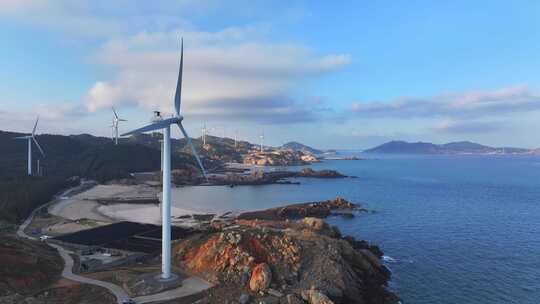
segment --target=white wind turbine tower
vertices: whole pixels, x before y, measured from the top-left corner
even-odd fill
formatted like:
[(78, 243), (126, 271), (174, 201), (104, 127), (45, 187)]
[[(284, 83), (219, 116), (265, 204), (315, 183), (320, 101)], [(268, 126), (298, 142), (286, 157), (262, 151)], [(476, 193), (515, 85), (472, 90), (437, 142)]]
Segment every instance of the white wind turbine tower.
[(203, 146), (206, 145), (206, 136), (207, 132), (206, 123), (203, 124), (202, 132)]
[(260, 152), (263, 152), (264, 150), (263, 145), (264, 147), (264, 130), (260, 136), (261, 141), (260, 146)]
[(113, 119), (113, 123), (111, 127), (113, 128), (113, 134), (114, 140), (116, 145), (118, 145), (118, 126), (120, 121), (127, 121), (127, 120), (119, 118), (119, 117), (113, 106), (112, 109), (114, 115)]
[(45, 154), (43, 150), (37, 141), (35, 137), (35, 133), (39, 119), (39, 116), (38, 116), (34, 125), (31, 135), (17, 137), (14, 139), (26, 139), (28, 142), (28, 175), (31, 176), (32, 174), (32, 141), (34, 142), (40, 151), (43, 156), (45, 156)]
[(180, 113), (182, 81), (183, 57), (183, 38), (181, 41), (181, 53), (179, 73), (174, 101), (175, 112), (173, 117), (164, 119), (157, 121), (138, 129), (122, 134), (122, 136), (151, 131), (159, 130), (163, 130), (163, 168), (162, 183), (163, 187), (162, 208), (162, 272), (161, 277), (164, 279), (171, 279), (171, 142), (170, 137), (171, 125), (177, 125), (183, 134), (192, 150), (193, 154), (197, 161), (205, 178), (206, 174), (201, 161), (192, 143), (191, 139), (182, 125), (183, 117)]

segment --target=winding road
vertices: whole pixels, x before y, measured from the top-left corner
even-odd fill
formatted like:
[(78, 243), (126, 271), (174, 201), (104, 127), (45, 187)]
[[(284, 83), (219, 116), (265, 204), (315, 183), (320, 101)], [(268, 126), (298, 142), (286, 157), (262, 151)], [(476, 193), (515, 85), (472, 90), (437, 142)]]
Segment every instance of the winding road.
[[(64, 268), (62, 272), (62, 276), (67, 279), (86, 284), (96, 285), (105, 288), (116, 297), (117, 303), (122, 304), (123, 300), (130, 298), (128, 294), (119, 286), (111, 283), (97, 280), (77, 275), (72, 272), (74, 261), (70, 255), (72, 252), (68, 251), (59, 245), (47, 242), (48, 245), (56, 249), (64, 261)], [(194, 294), (212, 287), (212, 284), (195, 277), (189, 277), (182, 282), (182, 286), (174, 289), (151, 295), (137, 297), (132, 299), (138, 304), (169, 300)], [(73, 189), (69, 189), (57, 196), (50, 202), (34, 210), (28, 217), (19, 227), (17, 231), (17, 236), (33, 240), (38, 240), (34, 237), (27, 235), (24, 231), (31, 222), (38, 211), (44, 208), (48, 208), (51, 204), (55, 203), (57, 199), (63, 196)]]

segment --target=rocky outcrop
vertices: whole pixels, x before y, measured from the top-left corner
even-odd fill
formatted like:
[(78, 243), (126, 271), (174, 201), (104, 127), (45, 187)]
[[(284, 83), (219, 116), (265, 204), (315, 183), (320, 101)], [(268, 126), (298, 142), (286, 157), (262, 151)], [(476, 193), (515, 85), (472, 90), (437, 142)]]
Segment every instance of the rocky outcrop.
[(261, 263), (254, 266), (251, 272), (251, 278), (249, 282), (249, 286), (250, 290), (255, 292), (267, 290), (270, 286), (272, 278), (272, 274), (269, 266), (265, 263)]
[(250, 185), (273, 184), (279, 183), (280, 184), (285, 184), (298, 183), (287, 179), (297, 177), (322, 178), (345, 178), (348, 177), (334, 170), (321, 170), (317, 171), (310, 168), (305, 168), (299, 171), (277, 171), (271, 172), (255, 171), (250, 174), (241, 174), (229, 173), (218, 175), (214, 175), (210, 177), (210, 183), (217, 185)]
[[(386, 290), (385, 286), (390, 277), (390, 273), (373, 252), (369, 248), (355, 249), (351, 241), (343, 238), (337, 229), (328, 225), (319, 219), (307, 219), (302, 222), (296, 223), (280, 221), (239, 220), (219, 231), (193, 236), (175, 245), (173, 250), (174, 264), (190, 273), (201, 276), (214, 283), (229, 286), (235, 286), (255, 299), (278, 303), (286, 303), (289, 299), (295, 303), (303, 296), (307, 295), (309, 303), (350, 303), (377, 304), (396, 303), (398, 297)], [(323, 302), (328, 299), (333, 302)]]
[(311, 304), (334, 304), (334, 302), (329, 299), (325, 294), (317, 290), (312, 289), (310, 290), (306, 290), (301, 292), (302, 298)]
[[(199, 184), (204, 181), (204, 179), (200, 172), (199, 168), (193, 167), (188, 167), (189, 168), (183, 169), (176, 169), (171, 171), (172, 182), (177, 185), (186, 185)], [(161, 181), (161, 171), (158, 174), (159, 181)]]
[(326, 170), (328, 169), (316, 171), (310, 168), (305, 168), (301, 170), (297, 173), (298, 178), (299, 177), (305, 177), (326, 178), (342, 178), (346, 177), (346, 176), (334, 170)]
[(306, 203), (290, 205), (283, 207), (273, 208), (259, 211), (247, 212), (243, 213), (238, 216), (239, 219), (251, 219), (274, 220), (297, 219), (307, 217), (325, 218), (332, 215), (334, 211), (343, 210), (349, 210), (366, 211), (357, 205), (350, 202), (342, 198), (339, 197), (335, 199), (326, 201)]

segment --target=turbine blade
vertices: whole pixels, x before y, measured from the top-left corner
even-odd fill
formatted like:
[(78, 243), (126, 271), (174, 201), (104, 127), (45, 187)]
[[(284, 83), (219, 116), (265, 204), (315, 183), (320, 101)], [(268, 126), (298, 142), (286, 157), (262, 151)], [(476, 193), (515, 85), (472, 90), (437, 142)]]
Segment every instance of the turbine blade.
[(128, 120), (122, 119), (118, 119), (118, 121), (126, 121)]
[(189, 136), (181, 123), (182, 122), (177, 123), (177, 124), (187, 141), (191, 149), (193, 154), (196, 159), (204, 177), (208, 183), (208, 179), (206, 173), (206, 172), (202, 163), (192, 142), (190, 137)]
[(116, 112), (114, 107), (112, 107), (113, 112), (116, 118), (117, 120), (118, 118), (118, 116)]
[(159, 130), (165, 128), (170, 125), (177, 122), (179, 120), (176, 118), (171, 118), (169, 119), (168, 119), (153, 123), (135, 130), (123, 134), (120, 136), (125, 136), (134, 134), (139, 133), (143, 133), (145, 132)]
[(27, 139), (32, 137), (30, 136), (22, 136), (13, 138), (14, 139)]
[(181, 98), (182, 82), (183, 62), (183, 38), (181, 38), (181, 57), (180, 62), (179, 73), (175, 95), (175, 106), (176, 116), (179, 116), (180, 114)]
[(39, 119), (39, 117), (38, 115), (34, 126), (32, 132), (32, 136), (34, 135), (36, 130)]
[(31, 136), (33, 137), (31, 137), (38, 148), (43, 156), (45, 157), (45, 154), (42, 148), (37, 141), (35, 137)]

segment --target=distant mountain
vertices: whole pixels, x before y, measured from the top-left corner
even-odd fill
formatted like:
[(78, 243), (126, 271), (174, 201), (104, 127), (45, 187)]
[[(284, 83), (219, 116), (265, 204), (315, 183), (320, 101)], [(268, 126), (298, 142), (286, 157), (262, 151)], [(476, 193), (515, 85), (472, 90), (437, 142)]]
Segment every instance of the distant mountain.
[(305, 152), (316, 155), (318, 154), (322, 154), (325, 152), (324, 151), (302, 144), (298, 142), (292, 141), (293, 142), (289, 142), (283, 145), (282, 148), (300, 151)]
[(411, 143), (403, 141), (392, 141), (364, 151), (366, 153), (413, 154), (519, 154), (534, 153), (533, 150), (518, 148), (499, 148), (487, 146), (467, 141), (453, 142), (445, 144), (437, 144), (422, 142)]

